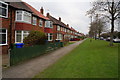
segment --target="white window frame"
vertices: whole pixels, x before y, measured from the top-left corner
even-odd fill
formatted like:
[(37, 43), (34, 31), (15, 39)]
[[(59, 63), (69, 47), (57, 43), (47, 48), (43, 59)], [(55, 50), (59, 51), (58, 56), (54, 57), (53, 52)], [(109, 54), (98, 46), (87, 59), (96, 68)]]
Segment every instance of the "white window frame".
[(50, 21), (50, 28), (53, 28), (53, 23), (54, 22)]
[[(23, 11), (21, 10), (17, 10), (16, 13), (16, 21), (23, 22), (24, 22), (23, 19)], [(17, 13), (17, 12), (21, 11), (22, 12), (21, 16), (22, 14), (21, 20), (17, 20), (17, 16), (18, 18)]]
[(67, 29), (65, 27), (65, 32), (67, 32)]
[[(51, 21), (45, 21), (45, 27), (48, 28), (53, 28), (53, 22)], [(51, 27), (51, 25), (52, 25), (52, 26)]]
[[(39, 19), (39, 26), (42, 27), (43, 25), (43, 20), (41, 19)], [(41, 24), (42, 22), (42, 26)]]
[[(26, 11), (20, 10), (16, 10), (16, 20), (15, 18), (16, 22), (22, 22), (31, 24), (31, 18), (30, 18), (30, 22), (25, 20), (24, 21), (24, 17), (25, 13), (27, 13), (29, 17), (32, 17), (32, 14)], [(17, 12), (19, 11), (23, 12), (20, 14), (22, 15), (21, 20), (17, 20)]]
[(57, 25), (57, 31), (60, 31), (61, 29), (59, 25)]
[(0, 28), (1, 29), (5, 29), (6, 31), (6, 33), (0, 33), (1, 34), (6, 34), (6, 44), (0, 44), (0, 46), (4, 45), (8, 45), (7, 42), (7, 34), (8, 30), (4, 28)]
[[(48, 33), (47, 32), (48, 40), (49, 41), (53, 41), (53, 33)], [(52, 39), (50, 39), (50, 37), (51, 35), (49, 34), (52, 34)]]
[[(38, 17), (34, 17), (33, 16), (32, 21), (32, 25), (37, 25), (37, 18)], [(35, 20), (36, 22), (36, 23), (33, 23)]]
[[(27, 12), (28, 11), (23, 11), (23, 21), (27, 23), (30, 23), (31, 25), (31, 17), (32, 17), (31, 13)], [(25, 15), (30, 18), (30, 21), (28, 21), (24, 20)]]
[[(0, 15), (0, 17), (7, 18), (8, 18), (8, 8), (8, 4), (2, 1), (0, 1), (0, 3), (5, 4), (7, 7), (5, 8), (6, 10), (6, 16)], [(2, 8), (3, 8), (5, 7), (0, 6)]]
[(22, 35), (27, 34), (29, 35), (29, 30), (28, 33), (24, 33), (24, 31), (18, 30), (22, 32), (20, 33), (21, 35), (21, 42), (17, 42), (17, 31), (15, 31), (15, 43), (23, 43), (24, 36)]
[(57, 34), (57, 39), (55, 40), (62, 40), (63, 38), (62, 34), (58, 33)]

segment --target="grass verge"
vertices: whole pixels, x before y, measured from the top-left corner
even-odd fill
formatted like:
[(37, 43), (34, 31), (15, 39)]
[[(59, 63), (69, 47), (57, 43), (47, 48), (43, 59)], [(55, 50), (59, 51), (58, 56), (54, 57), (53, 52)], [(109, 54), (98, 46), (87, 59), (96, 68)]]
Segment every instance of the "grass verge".
[(42, 72), (36, 75), (35, 78), (117, 78), (118, 76), (118, 44), (116, 44), (112, 47), (110, 47), (108, 42), (100, 40), (92, 40), (92, 43), (88, 38), (86, 41), (81, 44), (75, 49), (68, 54), (63, 57), (60, 59), (54, 64), (46, 69)]

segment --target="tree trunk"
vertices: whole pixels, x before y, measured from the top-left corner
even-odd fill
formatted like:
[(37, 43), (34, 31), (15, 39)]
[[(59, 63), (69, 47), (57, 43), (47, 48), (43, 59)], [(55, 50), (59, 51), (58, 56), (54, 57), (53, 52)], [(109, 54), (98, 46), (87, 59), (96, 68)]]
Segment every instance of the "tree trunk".
[(112, 15), (111, 24), (111, 28), (110, 41), (110, 46), (113, 46), (113, 39), (114, 27), (114, 19), (115, 21), (114, 16), (114, 0), (112, 2), (111, 12), (112, 10), (111, 17)]
[(101, 32), (99, 30), (98, 36), (99, 34), (99, 38), (100, 40), (100, 36)]
[(111, 28), (110, 41), (110, 46), (113, 46), (113, 39), (114, 27), (114, 17), (111, 21)]

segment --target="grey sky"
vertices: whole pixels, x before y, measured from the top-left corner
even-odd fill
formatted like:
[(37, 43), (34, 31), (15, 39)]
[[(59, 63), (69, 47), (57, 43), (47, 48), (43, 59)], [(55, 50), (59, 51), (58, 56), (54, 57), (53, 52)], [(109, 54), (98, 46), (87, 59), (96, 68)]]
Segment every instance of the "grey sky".
[(72, 27), (75, 28), (77, 31), (87, 34), (89, 30), (89, 25), (90, 21), (89, 23), (90, 19), (89, 20), (88, 16), (85, 16), (87, 10), (89, 10), (91, 6), (90, 7), (90, 3), (89, 0), (84, 0), (84, 2), (79, 0), (48, 0), (50, 1), (46, 0), (22, 0), (28, 3), (33, 6), (33, 7), (39, 11), (40, 11), (40, 8), (43, 7), (44, 9), (44, 13), (45, 17), (47, 12), (48, 12), (54, 17), (58, 19), (60, 16), (62, 20), (62, 22), (66, 23), (64, 24), (69, 24), (71, 28)]

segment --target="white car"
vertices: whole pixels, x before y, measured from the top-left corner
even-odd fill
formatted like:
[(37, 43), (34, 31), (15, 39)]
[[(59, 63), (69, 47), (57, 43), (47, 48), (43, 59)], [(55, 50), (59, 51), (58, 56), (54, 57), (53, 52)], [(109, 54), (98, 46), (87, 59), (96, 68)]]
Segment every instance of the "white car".
[(106, 41), (110, 41), (110, 37), (109, 36), (106, 40)]
[(114, 41), (112, 42), (116, 43), (120, 43), (120, 39), (118, 38), (112, 40)]

